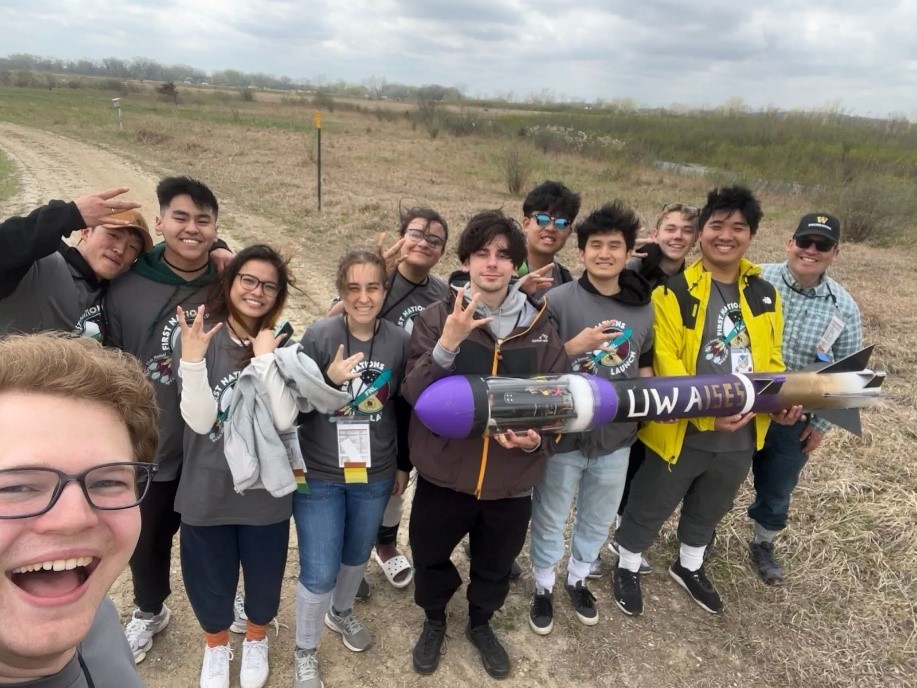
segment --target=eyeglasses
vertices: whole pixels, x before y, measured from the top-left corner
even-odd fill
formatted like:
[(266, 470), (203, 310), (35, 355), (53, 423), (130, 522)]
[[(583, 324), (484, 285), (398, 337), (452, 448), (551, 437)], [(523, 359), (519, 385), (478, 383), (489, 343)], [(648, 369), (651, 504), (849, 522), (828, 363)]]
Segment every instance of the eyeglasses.
[(835, 243), (827, 239), (818, 239), (807, 236), (802, 237), (795, 237), (794, 240), (796, 246), (803, 250), (806, 250), (814, 245), (817, 251), (823, 253), (831, 251), (835, 247)]
[(101, 510), (121, 510), (137, 506), (144, 498), (158, 466), (151, 463), (117, 462), (96, 466), (74, 476), (51, 468), (13, 468), (0, 470), (0, 519), (18, 519), (34, 517), (47, 513), (54, 507), (66, 486), (71, 482), (78, 482), (88, 502), (93, 508)]
[(671, 212), (680, 212), (689, 216), (696, 217), (699, 213), (699, 209), (695, 206), (688, 205), (680, 203), (667, 203), (662, 206), (662, 213), (665, 214)]
[(553, 222), (555, 227), (558, 231), (563, 231), (569, 228), (571, 222), (566, 218), (560, 217), (556, 217), (546, 213), (536, 213), (530, 216), (530, 217), (534, 219), (539, 228), (544, 228)]
[(435, 234), (425, 232), (419, 229), (409, 229), (405, 231), (405, 235), (415, 241), (425, 240), (431, 247), (438, 248), (444, 247), (445, 239)]
[(249, 274), (239, 272), (238, 277), (241, 284), (246, 291), (253, 291), (260, 285), (265, 296), (274, 297), (279, 293), (279, 285), (274, 282), (261, 280)]

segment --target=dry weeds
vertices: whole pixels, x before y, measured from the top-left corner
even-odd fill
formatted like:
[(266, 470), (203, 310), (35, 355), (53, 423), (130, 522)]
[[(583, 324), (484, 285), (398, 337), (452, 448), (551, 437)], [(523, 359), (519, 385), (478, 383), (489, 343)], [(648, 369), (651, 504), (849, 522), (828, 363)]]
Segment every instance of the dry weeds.
[[(710, 617), (688, 601), (664, 573), (677, 548), (671, 523), (649, 555), (658, 571), (644, 582), (648, 613), (641, 619), (626, 619), (615, 610), (606, 579), (596, 586), (602, 619), (595, 629), (579, 626), (559, 592), (557, 628), (549, 638), (537, 638), (526, 628), (530, 576), (515, 584), (499, 621), (517, 663), (510, 685), (677, 686), (914, 686), (917, 678), (917, 473), (913, 456), (917, 434), (917, 300), (913, 253), (845, 245), (833, 274), (854, 293), (863, 310), (866, 341), (877, 344), (873, 365), (889, 372), (886, 401), (864, 415), (864, 436), (857, 439), (836, 430), (805, 469), (791, 509), (791, 526), (778, 542), (788, 575), (785, 586), (770, 588), (760, 584), (748, 566), (746, 544), (750, 531), (744, 511), (752, 496), (746, 487), (720, 530), (710, 566), (728, 607), (723, 617)], [(368, 244), (377, 231), (394, 230), (399, 199), (429, 204), (444, 212), (454, 237), (472, 212), (499, 206), (518, 216), (520, 200), (506, 194), (495, 141), (473, 137), (428, 139), (404, 120), (383, 123), (368, 115), (340, 111), (324, 117), (324, 212), (316, 211), (314, 132), (301, 128), (312, 112), (290, 104), (239, 103), (234, 118), (227, 107), (200, 107), (193, 118), (174, 116), (171, 109), (127, 118), (125, 135), (119, 136), (107, 124), (77, 125), (58, 113), (55, 130), (98, 143), (157, 172), (182, 172), (205, 178), (227, 202), (222, 218), (240, 238), (267, 240), (295, 251), (295, 271), (313, 275), (311, 294), (293, 299), (293, 318), (298, 330), (318, 315), (330, 296), (333, 264), (344, 249)], [(557, 178), (582, 191), (586, 210), (616, 196), (633, 204), (649, 224), (665, 201), (701, 202), (707, 182), (644, 168), (626, 168), (568, 155), (537, 156), (534, 179)], [(383, 646), (370, 658), (346, 659), (328, 640), (323, 647), (329, 679), (350, 664), (357, 685), (415, 685), (406, 657), (421, 619), (406, 595), (388, 589), (373, 565), (369, 574), (377, 592), (364, 612)], [(764, 193), (767, 216), (751, 251), (756, 260), (779, 260), (796, 218), (811, 209), (805, 197)], [(484, 681), (459, 634), (463, 602), (460, 594), (453, 605), (450, 647), (439, 678), (471, 684)], [(258, 237), (232, 222), (238, 208), (276, 220), (276, 233)], [(140, 666), (153, 685), (168, 685), (172, 657), (158, 667), (153, 659)], [(572, 246), (561, 254), (568, 265), (578, 264)], [(283, 685), (287, 674), (277, 674), (271, 685)], [(446, 273), (455, 265), (449, 258), (439, 271)]]

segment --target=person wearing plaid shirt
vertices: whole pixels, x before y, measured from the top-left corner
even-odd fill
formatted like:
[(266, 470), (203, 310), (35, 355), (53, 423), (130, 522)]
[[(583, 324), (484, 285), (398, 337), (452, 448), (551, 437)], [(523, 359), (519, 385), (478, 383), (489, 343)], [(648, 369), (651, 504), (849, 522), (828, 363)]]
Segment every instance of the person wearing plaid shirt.
[[(811, 213), (803, 217), (786, 247), (787, 262), (762, 265), (763, 276), (776, 287), (781, 299), (784, 319), (783, 356), (788, 371), (802, 370), (816, 363), (839, 360), (861, 349), (862, 329), (859, 308), (848, 292), (826, 273), (838, 256), (841, 227), (838, 219), (825, 213)], [(767, 433), (764, 447), (753, 456), (755, 499), (747, 511), (754, 524), (754, 536), (749, 545), (755, 567), (766, 584), (777, 584), (783, 580), (783, 571), (774, 554), (774, 538), (787, 524), (791, 496), (803, 467), (811, 454), (821, 443), (832, 424), (821, 418), (812, 416), (793, 425), (772, 424)]]

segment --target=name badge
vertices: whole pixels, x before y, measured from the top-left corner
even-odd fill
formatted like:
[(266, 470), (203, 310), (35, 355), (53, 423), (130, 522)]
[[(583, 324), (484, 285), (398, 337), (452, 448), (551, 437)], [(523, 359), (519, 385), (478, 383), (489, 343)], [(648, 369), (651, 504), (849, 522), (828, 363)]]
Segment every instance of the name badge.
[(280, 433), (280, 438), (284, 445), (286, 452), (289, 464), (294, 473), (298, 470), (304, 473), (306, 469), (303, 455), (302, 455), (297, 432), (295, 429), (284, 433)]
[(753, 373), (753, 364), (750, 349), (744, 348), (739, 349), (733, 348), (730, 351), (732, 373)]
[(831, 348), (845, 327), (844, 322), (836, 313), (832, 318), (816, 347), (816, 353), (817, 357), (820, 361), (829, 362), (832, 360), (830, 353)]

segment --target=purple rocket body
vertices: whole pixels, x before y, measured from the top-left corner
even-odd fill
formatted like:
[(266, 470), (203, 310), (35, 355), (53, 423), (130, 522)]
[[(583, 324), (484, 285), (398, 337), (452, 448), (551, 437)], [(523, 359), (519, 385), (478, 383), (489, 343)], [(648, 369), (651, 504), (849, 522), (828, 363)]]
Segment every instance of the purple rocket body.
[(722, 416), (751, 412), (770, 413), (799, 404), (809, 411), (818, 409), (819, 415), (857, 434), (860, 429), (857, 409), (874, 403), (880, 395), (884, 375), (864, 368), (871, 352), (871, 347), (819, 370), (768, 374), (741, 374), (643, 378), (614, 381), (583, 374), (525, 378), (454, 376), (436, 381), (422, 393), (415, 406), (418, 417), (433, 433), (452, 438), (462, 438), (530, 428), (547, 433), (582, 432), (609, 422), (659, 421), (704, 416)]

